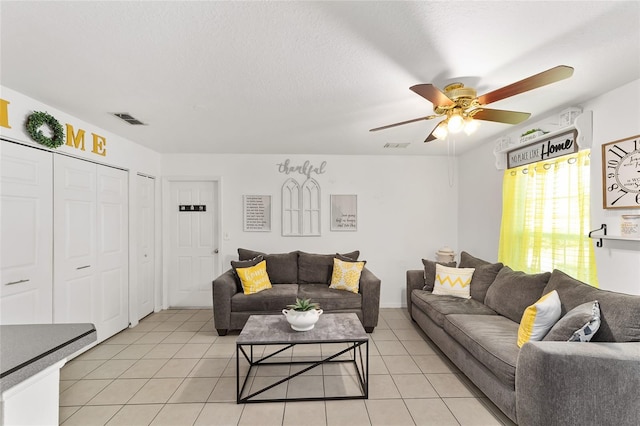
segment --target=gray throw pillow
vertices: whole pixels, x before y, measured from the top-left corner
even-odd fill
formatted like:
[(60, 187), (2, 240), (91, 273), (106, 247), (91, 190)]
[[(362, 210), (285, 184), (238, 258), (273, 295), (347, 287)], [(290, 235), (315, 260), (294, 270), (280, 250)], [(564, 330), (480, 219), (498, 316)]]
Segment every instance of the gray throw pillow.
[(460, 263), (459, 268), (477, 268), (481, 266), (487, 265), (491, 263), (482, 259), (472, 256), (468, 252), (462, 251), (460, 255)]
[(600, 310), (598, 301), (592, 301), (580, 305), (571, 310), (558, 321), (551, 329), (543, 339), (545, 341), (590, 341), (599, 328), (600, 324)]
[(310, 283), (317, 284), (330, 284), (333, 270), (333, 259), (338, 256), (343, 256), (343, 260), (353, 261), (358, 259), (360, 253), (358, 250), (340, 255), (334, 254), (316, 254), (301, 252), (298, 253), (298, 278), (300, 284)]
[(484, 303), (490, 308), (515, 322), (520, 323), (523, 314), (527, 307), (535, 303), (542, 295), (542, 293), (552, 273), (548, 272), (536, 274), (530, 274), (519, 271), (514, 271), (505, 265), (498, 273), (493, 283), (489, 286)]
[(488, 290), (495, 280), (498, 274), (502, 269), (504, 265), (501, 263), (496, 263), (492, 264), (488, 264), (476, 266), (470, 285), (470, 294), (472, 298), (482, 303), (484, 303)]
[(422, 258), (422, 262), (424, 266), (424, 285), (423, 290), (428, 291), (433, 291), (435, 279), (436, 271), (436, 264), (438, 264), (449, 267), (456, 267), (456, 262), (436, 262)]
[(254, 258), (259, 255), (263, 255), (267, 266), (267, 273), (272, 284), (278, 283), (293, 284), (298, 283), (298, 252), (296, 251), (288, 253), (270, 254), (239, 248), (238, 247), (239, 260), (249, 260)]

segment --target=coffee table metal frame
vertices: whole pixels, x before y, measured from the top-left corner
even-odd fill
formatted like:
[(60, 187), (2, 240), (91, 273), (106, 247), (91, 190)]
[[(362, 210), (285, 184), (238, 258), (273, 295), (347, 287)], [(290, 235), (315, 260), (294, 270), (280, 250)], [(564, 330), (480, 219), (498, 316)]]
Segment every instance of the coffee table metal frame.
[[(236, 377), (237, 403), (248, 403), (329, 400), (368, 399), (369, 369), (369, 340), (356, 314), (323, 314), (313, 330), (302, 332), (292, 331), (284, 316), (278, 315), (261, 315), (251, 316), (236, 342)], [(312, 369), (327, 363), (353, 363), (361, 390), (359, 395), (328, 396), (314, 397), (295, 397), (254, 399), (259, 395)], [(262, 365), (300, 365), (311, 364), (307, 367), (283, 378), (274, 383), (243, 396), (252, 371)], [(293, 354), (290, 361), (282, 361), (266, 362), (277, 355), (298, 345), (317, 344), (328, 344), (330, 343), (347, 343), (347, 347), (339, 351), (316, 360), (294, 360)], [(332, 338), (327, 336), (326, 330), (337, 322), (349, 323), (346, 329), (355, 328)], [(274, 346), (286, 345), (274, 352), (258, 358), (254, 354), (254, 346)], [(256, 327), (261, 331), (268, 330), (273, 331), (272, 337), (258, 336), (248, 334), (243, 336), (244, 330), (251, 330)], [(243, 357), (250, 365), (241, 386), (240, 362)], [(336, 359), (345, 353), (350, 353), (350, 359)]]

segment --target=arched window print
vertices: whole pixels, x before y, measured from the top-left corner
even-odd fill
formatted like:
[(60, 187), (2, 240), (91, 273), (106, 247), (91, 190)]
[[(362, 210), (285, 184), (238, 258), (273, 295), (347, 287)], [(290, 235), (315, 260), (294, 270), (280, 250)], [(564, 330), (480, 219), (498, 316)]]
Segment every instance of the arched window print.
[(300, 186), (295, 179), (289, 178), (284, 183), (282, 189), (282, 236), (311, 236), (320, 235), (320, 186), (314, 179), (309, 178)]
[(302, 235), (320, 235), (320, 188), (318, 183), (314, 179), (310, 178), (303, 183), (302, 188)]
[(282, 235), (286, 236), (291, 235), (300, 235), (300, 225), (301, 221), (299, 220), (300, 212), (300, 186), (294, 179), (290, 178), (285, 181), (282, 188)]

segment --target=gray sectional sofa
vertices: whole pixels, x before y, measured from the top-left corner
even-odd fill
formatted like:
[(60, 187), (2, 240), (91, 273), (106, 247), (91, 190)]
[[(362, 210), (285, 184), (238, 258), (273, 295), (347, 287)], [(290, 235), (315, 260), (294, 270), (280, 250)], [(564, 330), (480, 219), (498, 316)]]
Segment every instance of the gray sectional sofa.
[(213, 300), (214, 324), (219, 335), (226, 335), (228, 331), (242, 329), (250, 315), (279, 314), (287, 305), (295, 303), (296, 298), (310, 299), (314, 302), (319, 303), (324, 312), (349, 313), (356, 313), (367, 332), (371, 333), (377, 325), (380, 300), (380, 288), (381, 282), (366, 266), (361, 273), (358, 293), (329, 288), (333, 269), (333, 260), (337, 255), (357, 261), (360, 253), (356, 251), (340, 255), (332, 254), (315, 254), (296, 251), (286, 253), (270, 254), (238, 248), (239, 262), (232, 262), (233, 266), (260, 256), (266, 260), (267, 273), (273, 288), (249, 295), (244, 294), (239, 280), (233, 269), (229, 269), (213, 281)]
[[(614, 425), (640, 425), (640, 297), (597, 289), (579, 281), (558, 270), (551, 273), (529, 274), (515, 271), (499, 263), (492, 264), (462, 252), (459, 267), (476, 268), (470, 285), (471, 299), (432, 294), (436, 263), (423, 260), (424, 269), (407, 271), (407, 302), (410, 316), (451, 361), (501, 410), (512, 420), (521, 426)], [(553, 290), (557, 290), (561, 303), (561, 318), (542, 341), (529, 342), (518, 348), (517, 341), (519, 322), (526, 307)], [(569, 342), (571, 316), (581, 305), (599, 301), (602, 324), (590, 342)]]

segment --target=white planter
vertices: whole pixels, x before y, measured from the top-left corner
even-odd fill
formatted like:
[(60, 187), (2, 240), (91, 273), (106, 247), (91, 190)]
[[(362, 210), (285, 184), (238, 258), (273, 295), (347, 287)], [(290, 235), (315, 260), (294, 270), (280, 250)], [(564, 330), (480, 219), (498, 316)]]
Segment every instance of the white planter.
[(296, 331), (307, 331), (313, 329), (320, 316), (324, 311), (321, 309), (317, 309), (306, 311), (296, 311), (292, 309), (283, 309), (282, 312), (285, 316), (287, 320), (290, 324), (292, 329)]
[(543, 131), (537, 131), (520, 137), (520, 144), (523, 144), (542, 136), (545, 134)]

